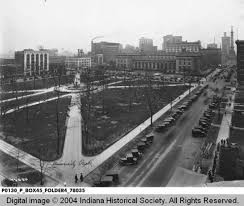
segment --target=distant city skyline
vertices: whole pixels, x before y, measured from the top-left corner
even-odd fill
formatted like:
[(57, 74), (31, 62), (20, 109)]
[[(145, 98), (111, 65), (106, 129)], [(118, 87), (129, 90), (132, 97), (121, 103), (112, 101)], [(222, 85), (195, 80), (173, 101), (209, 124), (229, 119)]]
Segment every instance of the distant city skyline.
[(108, 41), (121, 43), (124, 47), (127, 44), (138, 46), (140, 37), (152, 38), (154, 45), (161, 49), (163, 41), (163, 36), (170, 34), (183, 36), (183, 40), (192, 41), (200, 40), (205, 47), (215, 40), (219, 47), (224, 31), (229, 37), (232, 24), (234, 26), (235, 40), (237, 35), (237, 27), (239, 39), (244, 39), (244, 0), (173, 0), (169, 1), (163, 0), (153, 0), (149, 1), (143, 0), (105, 0), (107, 1), (95, 0), (86, 1), (80, 0), (18, 0), (0, 0), (1, 4), (0, 13), (0, 25), (1, 29), (0, 38), (0, 53), (29, 48), (36, 49), (40, 44), (46, 48), (57, 48), (60, 52), (63, 48), (66, 50), (76, 52), (79, 47), (86, 52), (91, 50), (91, 39), (96, 36), (105, 36), (97, 41)]

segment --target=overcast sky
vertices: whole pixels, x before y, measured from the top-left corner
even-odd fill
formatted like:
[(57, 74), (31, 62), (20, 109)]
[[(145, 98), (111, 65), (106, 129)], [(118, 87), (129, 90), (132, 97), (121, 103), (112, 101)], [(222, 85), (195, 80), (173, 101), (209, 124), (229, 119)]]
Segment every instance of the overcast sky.
[(93, 37), (98, 36), (105, 36), (97, 41), (111, 41), (138, 46), (138, 40), (141, 36), (152, 38), (155, 44), (161, 49), (162, 37), (167, 34), (182, 35), (184, 40), (192, 41), (201, 40), (204, 46), (208, 43), (213, 42), (214, 37), (219, 44), (224, 31), (230, 32), (231, 25), (234, 25), (235, 39), (238, 26), (239, 39), (244, 39), (244, 0), (45, 0), (13, 0), (0, 0), (0, 26), (1, 30), (0, 37), (0, 53), (27, 48), (31, 48), (36, 49), (38, 45), (42, 45), (46, 48), (55, 48), (76, 51), (77, 48), (81, 48), (86, 51), (90, 50), (90, 42)]

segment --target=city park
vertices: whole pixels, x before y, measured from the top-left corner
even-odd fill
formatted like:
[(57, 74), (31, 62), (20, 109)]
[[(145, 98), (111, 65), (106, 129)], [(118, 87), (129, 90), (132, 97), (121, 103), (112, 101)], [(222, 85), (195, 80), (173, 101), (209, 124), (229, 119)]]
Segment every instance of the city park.
[[(176, 104), (180, 99), (189, 94), (188, 90), (194, 89), (196, 84), (189, 85), (182, 82), (172, 83), (156, 80), (152, 73), (147, 72), (143, 73), (129, 73), (126, 75), (122, 73), (116, 76), (101, 74), (97, 77), (89, 71), (82, 72), (71, 76), (54, 77), (49, 79), (17, 83), (17, 82), (7, 85), (2, 85), (1, 100), (1, 121), (0, 132), (2, 151), (6, 153), (13, 158), (13, 164), (11, 167), (13, 179), (16, 175), (22, 177), (28, 176), (30, 180), (29, 184), (45, 183), (43, 176), (44, 174), (60, 182), (73, 182), (74, 175), (82, 173), (86, 175), (119, 150), (138, 134), (148, 127), (153, 126), (153, 122), (156, 120), (154, 116), (164, 108), (168, 106), (163, 112), (167, 112), (173, 104)], [(23, 163), (36, 170), (33, 175), (40, 178), (34, 178), (20, 168)]]

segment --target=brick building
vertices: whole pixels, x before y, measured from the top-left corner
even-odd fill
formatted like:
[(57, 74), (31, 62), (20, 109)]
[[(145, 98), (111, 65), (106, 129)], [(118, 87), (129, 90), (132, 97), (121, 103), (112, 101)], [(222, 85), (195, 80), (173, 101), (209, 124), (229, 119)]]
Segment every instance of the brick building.
[(27, 76), (31, 76), (36, 75), (34, 74), (40, 75), (49, 71), (49, 53), (44, 50), (42, 51), (35, 51), (31, 49), (26, 49), (22, 51), (16, 51), (15, 54), (15, 63), (21, 66), (21, 71), (23, 75)]

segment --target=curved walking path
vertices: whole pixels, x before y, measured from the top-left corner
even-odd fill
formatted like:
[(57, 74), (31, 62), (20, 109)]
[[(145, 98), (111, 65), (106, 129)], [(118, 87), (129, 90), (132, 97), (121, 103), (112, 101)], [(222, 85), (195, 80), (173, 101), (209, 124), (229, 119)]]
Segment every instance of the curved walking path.
[[(69, 114), (69, 118), (67, 128), (63, 152), (62, 156), (59, 160), (51, 162), (44, 162), (47, 164), (48, 170), (45, 171), (45, 174), (52, 177), (60, 182), (66, 182), (68, 187), (74, 185), (74, 175), (82, 172), (85, 177), (87, 175), (118, 151), (125, 145), (133, 139), (150, 125), (150, 118), (149, 118), (115, 143), (100, 154), (96, 156), (90, 157), (83, 156), (81, 152), (82, 152), (81, 143), (82, 139), (81, 132), (81, 120), (80, 111), (77, 102), (79, 98), (78, 94), (68, 94), (61, 97), (72, 95), (72, 101)], [(20, 155), (20, 160), (27, 165), (40, 171), (40, 163), (38, 159), (34, 157), (27, 153), (20, 151), (24, 155)], [(14, 157), (18, 149), (2, 140), (0, 140), (0, 149), (4, 152)], [(153, 123), (171, 108), (171, 103), (170, 103), (153, 115)], [(189, 94), (189, 88), (188, 90), (178, 97), (173, 101), (172, 106), (176, 104)], [(198, 85), (191, 85), (193, 86), (190, 90), (191, 91), (195, 90)], [(35, 102), (36, 104), (40, 104), (42, 102)], [(51, 101), (55, 98), (52, 98), (48, 101)]]

